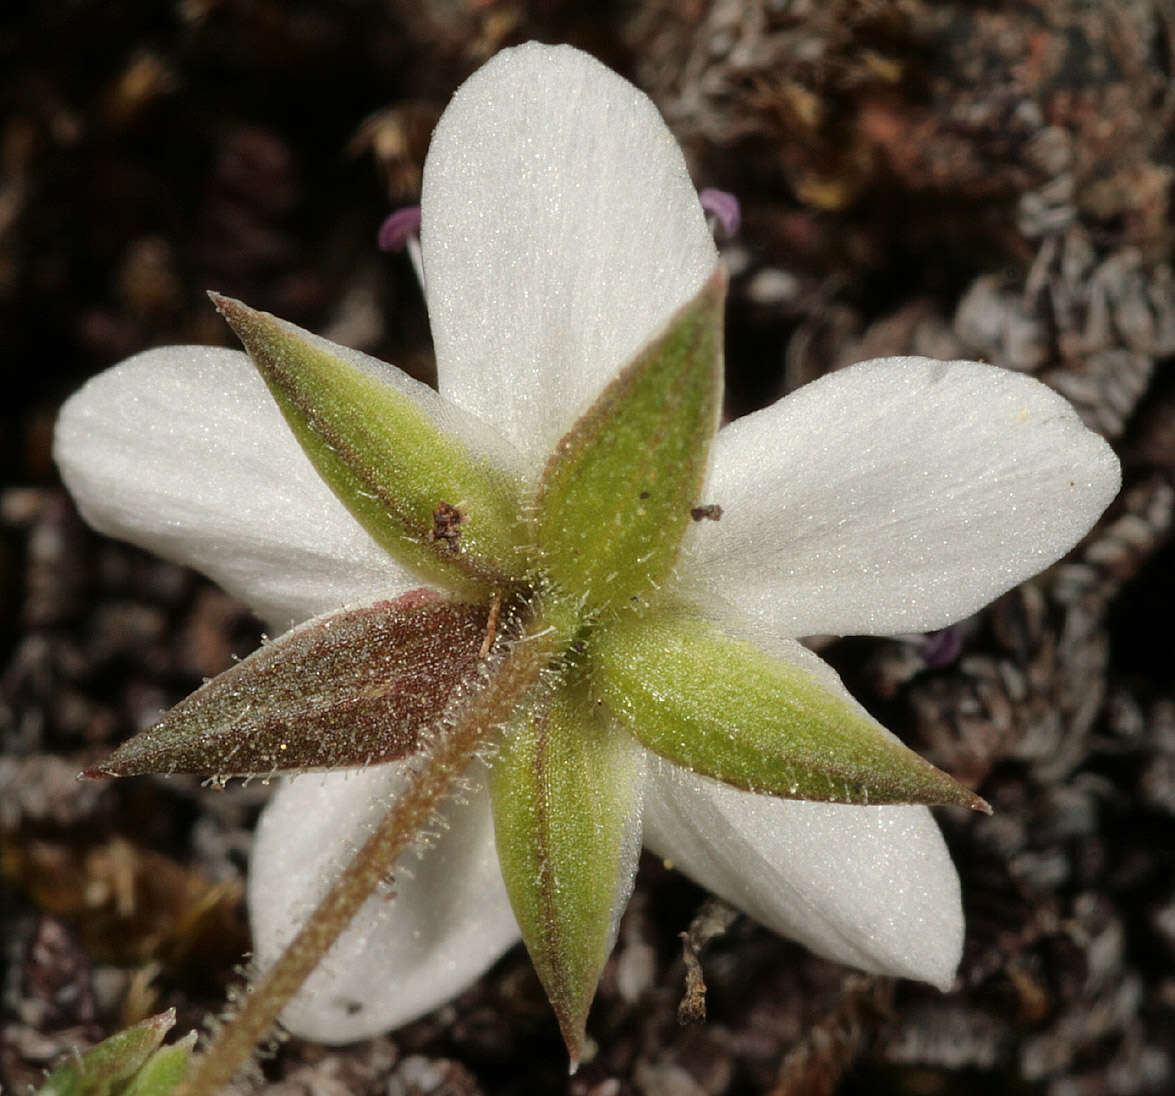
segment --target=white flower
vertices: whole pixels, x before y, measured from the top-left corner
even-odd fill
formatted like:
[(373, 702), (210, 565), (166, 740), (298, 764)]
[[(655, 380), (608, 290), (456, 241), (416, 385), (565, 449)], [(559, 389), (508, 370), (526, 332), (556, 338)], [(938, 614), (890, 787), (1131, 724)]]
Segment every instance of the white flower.
[[(702, 500), (722, 506), (722, 520), (700, 522), (688, 532), (674, 576), (677, 593), (853, 703), (834, 673), (792, 638), (816, 634), (885, 634), (927, 631), (957, 621), (1055, 560), (1083, 536), (1119, 488), (1118, 462), (1061, 398), (1031, 379), (980, 364), (904, 358), (868, 362), (833, 374), (718, 433)], [(649, 100), (575, 49), (529, 45), (497, 55), (457, 93), (437, 128), (424, 172), (422, 243), (440, 395), (355, 352), (339, 351), (408, 392), (458, 433), (515, 453), (535, 483), (550, 450), (610, 378), (708, 281), (718, 259), (679, 150)], [(58, 424), (56, 454), (66, 482), (93, 526), (205, 571), (279, 630), (327, 610), (401, 594), (422, 583), (375, 544), (313, 470), (245, 354), (190, 346), (149, 351), (98, 377), (68, 403)], [(644, 781), (644, 842), (701, 884), (822, 955), (863, 969), (951, 986), (964, 931), (957, 877), (930, 811), (918, 806), (862, 807), (790, 801), (739, 791), (648, 755)], [(373, 896), (282, 1018), (295, 1033), (344, 1042), (395, 1027), (437, 1006), (472, 981), (519, 938), (498, 865), (487, 794), (447, 809), (449, 829), (411, 872), (397, 875), (395, 902)], [(262, 817), (248, 886), (260, 965), (271, 963), (396, 792), (400, 763), (284, 783)]]

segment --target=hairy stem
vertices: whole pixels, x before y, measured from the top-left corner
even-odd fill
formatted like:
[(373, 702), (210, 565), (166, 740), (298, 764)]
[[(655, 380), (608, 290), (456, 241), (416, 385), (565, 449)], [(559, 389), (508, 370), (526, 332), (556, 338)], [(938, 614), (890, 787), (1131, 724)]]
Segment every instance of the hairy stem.
[(214, 1096), (229, 1082), (375, 888), (387, 877), (400, 854), (415, 841), (472, 759), (510, 717), (552, 660), (565, 650), (574, 626), (571, 613), (536, 613), (523, 636), (517, 640), (452, 726), (437, 735), (435, 744), (413, 767), (404, 789), (274, 965), (257, 982), (232, 1020), (218, 1032), (205, 1054), (200, 1057), (178, 1096)]

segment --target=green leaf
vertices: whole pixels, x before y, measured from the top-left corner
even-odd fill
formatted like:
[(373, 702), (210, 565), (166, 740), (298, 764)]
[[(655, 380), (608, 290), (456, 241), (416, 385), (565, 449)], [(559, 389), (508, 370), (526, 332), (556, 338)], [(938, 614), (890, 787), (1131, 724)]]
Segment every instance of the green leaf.
[(406, 377), (397, 385), (360, 367), (358, 356), (265, 313), (214, 293), (211, 299), (245, 345), (296, 437), (323, 479), (371, 536), (393, 556), (428, 578), (467, 596), (518, 584), (525, 572), (519, 486), (511, 476), (474, 453), (462, 439), (441, 428), (439, 396)]
[(192, 772), (219, 777), (367, 765), (401, 758), (417, 749), (419, 734), (438, 718), (456, 692), (476, 675), (487, 630), (487, 608), (447, 600), (431, 591), (420, 589), (393, 601), (321, 616), (273, 641), (221, 674), (169, 711), (160, 722), (123, 744), (109, 759), (85, 775), (126, 776), (152, 772)]
[(610, 725), (578, 686), (560, 684), (516, 720), (490, 773), (497, 850), (507, 890), (526, 945), (557, 1016), (574, 1068), (581, 1053), (587, 1015), (605, 962), (613, 944), (619, 917), (631, 892), (640, 844), (638, 781), (641, 751), (629, 737)]
[(80, 1056), (76, 1056), (56, 1068), (37, 1091), (36, 1096), (110, 1096), (121, 1091), (121, 1085), (135, 1074), (153, 1054), (175, 1022), (175, 1010), (168, 1010), (108, 1038)]
[(727, 282), (721, 266), (696, 297), (678, 312), (662, 335), (651, 343), (607, 386), (591, 408), (560, 441), (544, 473), (536, 504), (535, 538), (543, 568), (559, 587), (599, 608), (628, 601), (658, 586), (669, 574), (700, 491), (710, 444), (718, 424), (722, 390), (723, 309)]
[(170, 1096), (187, 1076), (193, 1047), (196, 1041), (196, 1032), (192, 1031), (177, 1043), (159, 1048), (117, 1096)]
[(790, 647), (789, 660), (768, 654), (750, 642), (725, 635), (705, 621), (676, 611), (622, 618), (598, 629), (591, 641), (593, 694), (648, 748), (685, 768), (743, 789), (787, 798), (857, 804), (952, 804), (984, 809), (986, 803), (902, 744), (852, 699), (831, 669), (798, 644)]

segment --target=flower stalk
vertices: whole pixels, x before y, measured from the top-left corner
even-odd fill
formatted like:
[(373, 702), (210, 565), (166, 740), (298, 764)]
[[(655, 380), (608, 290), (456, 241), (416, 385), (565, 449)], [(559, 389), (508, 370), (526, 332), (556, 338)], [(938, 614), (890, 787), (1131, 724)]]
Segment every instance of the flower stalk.
[(488, 747), (538, 681), (568, 645), (578, 623), (577, 613), (562, 604), (549, 602), (533, 612), (520, 637), (496, 660), (482, 687), (448, 726), (437, 730), (432, 745), (417, 756), (403, 790), (285, 950), (248, 993), (238, 1013), (217, 1034), (205, 1053), (196, 1060), (191, 1075), (176, 1096), (214, 1096), (230, 1081), (275, 1023), (276, 1019), (377, 887), (388, 878), (399, 857), (425, 833), (440, 804), (448, 797), (474, 758)]

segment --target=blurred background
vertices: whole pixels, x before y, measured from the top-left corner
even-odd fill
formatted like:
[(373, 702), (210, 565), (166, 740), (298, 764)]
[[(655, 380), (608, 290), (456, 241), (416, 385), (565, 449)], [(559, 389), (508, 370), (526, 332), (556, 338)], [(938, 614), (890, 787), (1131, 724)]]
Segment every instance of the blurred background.
[[(259, 641), (260, 625), (203, 579), (88, 532), (59, 486), (49, 452), (56, 408), (84, 379), (142, 348), (174, 342), (232, 343), (203, 293), (214, 288), (429, 378), (433, 372), (426, 311), (406, 258), (378, 252), (375, 232), (390, 209), (416, 202), (430, 131), (454, 88), (497, 49), (532, 38), (581, 46), (649, 92), (683, 145), (697, 186), (730, 190), (742, 202), (743, 228), (722, 246), (732, 275), (728, 320), (728, 415), (740, 415), (833, 368), (886, 353), (978, 358), (1034, 374), (1066, 395), (1124, 459), (1124, 494), (1069, 559), (946, 635), (838, 642), (823, 650), (861, 700), (909, 743), (986, 795), (994, 817), (940, 817), (963, 877), (970, 937), (955, 994), (851, 974), (738, 919), (729, 924), (693, 886), (648, 857), (589, 1027), (600, 1051), (569, 1083), (554, 1021), (520, 948), (453, 1004), (397, 1034), (341, 1051), (284, 1041), (261, 1062), (258, 1082), (274, 1093), (541, 1093), (737, 1096), (744, 1093), (1163, 1093), (1175, 1088), (1175, 547), (1175, 280), (1171, 271), (1175, 8), (1168, 0), (659, 0), (589, 3), (488, 0), (132, 0), (8, 3), (0, 11), (0, 766), (0, 1084), (22, 1093), (59, 1054), (172, 1004), (185, 1031), (218, 1006), (249, 943), (240, 897), (251, 824), (268, 791), (258, 784), (219, 792), (182, 779), (78, 784), (74, 774)], [(681, 940), (701, 957), (709, 1022), (682, 1027), (677, 1018), (686, 983)]]

